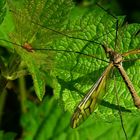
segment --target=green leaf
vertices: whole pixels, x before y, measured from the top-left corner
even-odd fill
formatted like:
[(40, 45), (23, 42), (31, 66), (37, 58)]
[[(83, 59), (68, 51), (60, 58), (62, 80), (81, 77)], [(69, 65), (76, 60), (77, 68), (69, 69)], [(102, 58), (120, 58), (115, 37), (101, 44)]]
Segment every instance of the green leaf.
[[(54, 36), (54, 32), (47, 30), (41, 29), (43, 28), (35, 23), (42, 24), (46, 24), (51, 27), (60, 28), (63, 24), (68, 15), (68, 13), (71, 9), (72, 8), (72, 4), (71, 0), (67, 1), (60, 1), (62, 0), (57, 1), (51, 0), (53, 1), (47, 1), (43, 0), (39, 1), (33, 0), (31, 1), (27, 0), (25, 1), (20, 3), (16, 2), (8, 3), (9, 7), (11, 11), (10, 13), (13, 17), (13, 22), (12, 20), (10, 21), (14, 23), (14, 30), (9, 35), (11, 39), (9, 42), (7, 35), (6, 38), (1, 38), (0, 40), (8, 42), (7, 43), (7, 45), (9, 45), (8, 43), (13, 43), (13, 51), (16, 51), (19, 55), (26, 66), (33, 79), (34, 87), (37, 95), (40, 100), (42, 100), (43, 96), (45, 93), (45, 84), (48, 83), (52, 86), (51, 82), (46, 80), (50, 79), (50, 70), (53, 65), (53, 63), (51, 60), (53, 54), (48, 53), (50, 54), (30, 53), (26, 52), (20, 47), (25, 47), (25, 43), (32, 45), (30, 46), (34, 48), (37, 46), (41, 46), (43, 42), (47, 42), (48, 45), (52, 45), (53, 40)], [(17, 72), (15, 69), (13, 75), (10, 75), (13, 79), (22, 76), (26, 72), (22, 72), (22, 67), (24, 71), (24, 69), (26, 68), (22, 66), (18, 68), (17, 68)], [(63, 8), (68, 7), (67, 10)], [(6, 24), (9, 24), (8, 20)], [(18, 70), (19, 68), (20, 70), (19, 72)], [(15, 9), (17, 10), (12, 10)]]
[[(76, 16), (69, 20), (65, 27), (65, 30), (78, 31), (66, 34), (73, 37), (64, 36), (61, 40), (56, 41), (52, 48), (60, 50), (68, 50), (65, 52), (57, 52), (55, 56), (55, 67), (58, 83), (55, 88), (55, 95), (60, 99), (62, 104), (66, 110), (73, 111), (75, 106), (81, 101), (83, 97), (91, 87), (96, 82), (103, 72), (108, 65), (105, 61), (102, 61), (96, 58), (104, 60), (109, 61), (101, 45), (104, 44), (110, 48), (114, 49), (121, 54), (130, 50), (138, 49), (140, 42), (138, 32), (140, 28), (140, 24), (129, 24), (123, 25), (124, 17), (118, 17), (119, 22), (117, 45), (115, 49), (116, 29), (116, 19), (100, 8), (98, 7), (90, 11), (86, 11), (81, 12), (81, 16)], [(126, 112), (126, 117), (130, 111), (127, 110), (131, 109), (131, 113), (140, 113), (135, 107), (132, 100), (130, 93), (123, 80), (119, 72), (114, 69), (110, 74), (107, 81), (106, 94), (103, 99), (104, 103), (102, 103), (96, 111), (102, 118), (108, 120), (108, 115), (113, 119), (111, 120), (118, 118), (118, 104), (116, 100), (116, 93), (119, 99), (119, 103), (122, 108), (122, 111)], [(139, 69), (140, 61), (124, 61), (123, 65), (128, 75), (132, 81), (137, 92), (139, 93), (140, 89), (139, 87), (140, 79), (138, 78), (140, 73)], [(125, 59), (134, 59), (139, 58), (139, 54), (135, 55), (131, 55)], [(75, 53), (68, 52), (68, 51), (79, 52), (87, 54), (94, 57), (90, 57)], [(114, 87), (114, 83), (113, 74), (116, 78), (115, 83), (116, 83), (117, 91), (115, 91)], [(90, 40), (86, 42), (84, 39)], [(74, 39), (76, 38), (82, 38), (80, 39)]]
[(62, 29), (60, 28), (64, 26), (65, 19), (66, 20), (69, 15), (69, 13), (72, 8), (73, 4), (71, 0), (66, 1), (64, 0), (57, 0), (59, 1), (52, 0), (48, 1), (42, 0), (38, 1), (34, 0), (25, 0), (22, 5), (20, 4), (19, 8), (18, 6), (15, 12), (14, 7), (10, 6), (14, 3), (9, 3), (11, 12), (12, 16), (13, 15), (15, 26), (15, 32), (12, 34), (14, 35), (12, 38), (16, 43), (20, 45), (24, 45), (24, 43), (30, 43), (32, 46), (34, 48), (46, 45), (51, 45), (56, 36), (56, 33), (52, 31), (48, 30), (45, 29), (38, 25), (39, 24), (43, 25), (41, 26), (46, 26), (50, 28), (57, 29), (57, 28)]

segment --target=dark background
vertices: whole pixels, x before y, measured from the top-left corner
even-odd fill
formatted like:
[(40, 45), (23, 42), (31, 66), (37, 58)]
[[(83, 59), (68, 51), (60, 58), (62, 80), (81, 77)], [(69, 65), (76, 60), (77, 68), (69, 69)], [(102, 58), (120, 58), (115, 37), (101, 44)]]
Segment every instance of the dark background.
[(94, 3), (98, 3), (103, 7), (106, 9), (108, 9), (117, 16), (122, 15), (126, 15), (126, 18), (129, 23), (140, 23), (140, 0), (74, 0), (78, 6), (89, 6), (89, 7), (93, 5)]

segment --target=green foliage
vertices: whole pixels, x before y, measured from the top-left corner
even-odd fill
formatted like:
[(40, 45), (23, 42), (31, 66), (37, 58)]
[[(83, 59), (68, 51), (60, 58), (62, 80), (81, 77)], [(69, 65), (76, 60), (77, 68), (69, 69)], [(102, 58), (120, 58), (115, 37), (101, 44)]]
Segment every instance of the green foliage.
[[(6, 18), (1, 27), (0, 36), (1, 50), (6, 48), (10, 56), (1, 55), (1, 75), (7, 80), (13, 80), (25, 75), (29, 74), (32, 76), (35, 92), (41, 101), (45, 93), (45, 85), (48, 84), (54, 88), (54, 95), (65, 110), (72, 112), (76, 106), (90, 88), (98, 79), (108, 65), (108, 59), (101, 45), (104, 44), (113, 49), (121, 54), (130, 50), (138, 49), (140, 44), (139, 35), (140, 24), (124, 24), (124, 17), (119, 17), (117, 45), (115, 47), (116, 31), (116, 19), (104, 10), (95, 5), (93, 9), (82, 9), (78, 7), (73, 8), (73, 3), (69, 0), (48, 1), (42, 0), (27, 0), (20, 2), (15, 1), (12, 3), (8, 3), (8, 8), (12, 11), (7, 13)], [(138, 119), (139, 111), (134, 106), (129, 92), (119, 72), (113, 69), (106, 82), (105, 95), (102, 102), (91, 117), (80, 128), (73, 130), (69, 128), (69, 115), (56, 108), (57, 104), (53, 99), (45, 99), (40, 106), (28, 101), (25, 104), (28, 111), (24, 114), (22, 116), (21, 122), (24, 129), (23, 132), (23, 139), (82, 139), (102, 139), (103, 136), (112, 139), (123, 139), (118, 112), (118, 104), (116, 100), (116, 94), (118, 95), (120, 107), (123, 113), (125, 124), (133, 119), (135, 122), (134, 130), (132, 130), (131, 124), (126, 127), (128, 132), (132, 132), (129, 136), (132, 140), (134, 135), (137, 136), (139, 132), (135, 132), (139, 127)], [(139, 61), (125, 61), (123, 65), (138, 92), (140, 91), (139, 85), (140, 81), (139, 77), (140, 73), (139, 68), (140, 62)], [(27, 43), (35, 50), (29, 52), (25, 48), (25, 43)], [(135, 55), (131, 55), (125, 59), (135, 59), (139, 59), (139, 54)], [(115, 84), (117, 88), (115, 91), (113, 75), (115, 75)], [(113, 124), (105, 123), (106, 121), (113, 122)], [(116, 129), (118, 132), (116, 135)]]
[(21, 122), (24, 129), (23, 139), (35, 139), (39, 140), (56, 139), (60, 139), (66, 137), (67, 137), (67, 133), (71, 132), (71, 130), (69, 126), (69, 116), (68, 112), (64, 112), (59, 108), (61, 107), (57, 107), (58, 105), (54, 98), (50, 99), (45, 98), (47, 99), (43, 100), (42, 104), (38, 106), (33, 103), (28, 101), (26, 104), (26, 108), (29, 111), (22, 115)]
[(6, 1), (4, 0), (0, 0), (0, 25), (3, 21), (6, 13), (6, 9), (5, 5)]
[(4, 133), (3, 131), (0, 131), (0, 140), (15, 140), (16, 134), (11, 132)]
[[(83, 140), (87, 139), (102, 140), (112, 140), (112, 139), (116, 140), (120, 139), (124, 139), (123, 133), (121, 130), (120, 132), (121, 128), (120, 122), (119, 120), (115, 122), (106, 122), (104, 121), (96, 114), (88, 119), (86, 123), (85, 123), (81, 126), (79, 128), (75, 129), (70, 128), (69, 122), (70, 114), (67, 112), (62, 111), (62, 110), (55, 99), (53, 98), (45, 98), (40, 105), (36, 105), (35, 103), (28, 101), (26, 102), (26, 106), (27, 112), (22, 115), (21, 119), (21, 123), (23, 127), (24, 131), (22, 139), (25, 140), (33, 140), (31, 139), (38, 140), (51, 140), (49, 139), (58, 140)], [(139, 138), (139, 131), (138, 131), (140, 126), (138, 121), (139, 117), (137, 117), (133, 120), (129, 115), (125, 120), (125, 125), (129, 139), (135, 140), (135, 137)], [(127, 121), (131, 123), (128, 124)]]

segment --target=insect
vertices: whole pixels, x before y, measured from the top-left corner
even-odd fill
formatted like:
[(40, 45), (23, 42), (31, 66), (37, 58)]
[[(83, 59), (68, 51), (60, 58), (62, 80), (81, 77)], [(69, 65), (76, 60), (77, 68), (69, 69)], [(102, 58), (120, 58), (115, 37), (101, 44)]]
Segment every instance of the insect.
[(135, 50), (122, 54), (120, 54), (107, 47), (103, 45), (102, 47), (104, 48), (105, 52), (109, 55), (110, 61), (109, 65), (108, 66), (102, 74), (100, 78), (98, 80), (91, 88), (84, 98), (83, 99), (79, 104), (76, 109), (72, 117), (71, 124), (72, 128), (75, 128), (86, 118), (94, 111), (97, 103), (99, 99), (98, 99), (100, 95), (100, 91), (105, 85), (105, 81), (107, 77), (108, 74), (112, 68), (113, 67), (115, 66), (119, 71), (125, 82), (131, 94), (134, 104), (137, 108), (140, 108), (140, 98), (136, 92), (132, 83), (127, 75), (127, 74), (124, 69), (122, 65), (123, 60), (123, 56), (132, 55), (130, 54), (136, 53), (140, 53), (140, 50)]

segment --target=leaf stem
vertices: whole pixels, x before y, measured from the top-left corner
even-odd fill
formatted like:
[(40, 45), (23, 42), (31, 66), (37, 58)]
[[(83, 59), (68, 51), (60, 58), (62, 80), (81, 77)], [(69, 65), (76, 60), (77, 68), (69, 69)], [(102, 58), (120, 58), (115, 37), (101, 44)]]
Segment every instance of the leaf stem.
[(19, 83), (20, 96), (21, 110), (24, 114), (26, 111), (25, 103), (26, 99), (26, 92), (27, 94), (26, 88), (25, 79), (22, 75), (22, 77), (20, 77), (18, 81)]
[(2, 119), (3, 111), (4, 107), (7, 94), (6, 90), (2, 90), (4, 91), (0, 94), (0, 128), (1, 126)]

